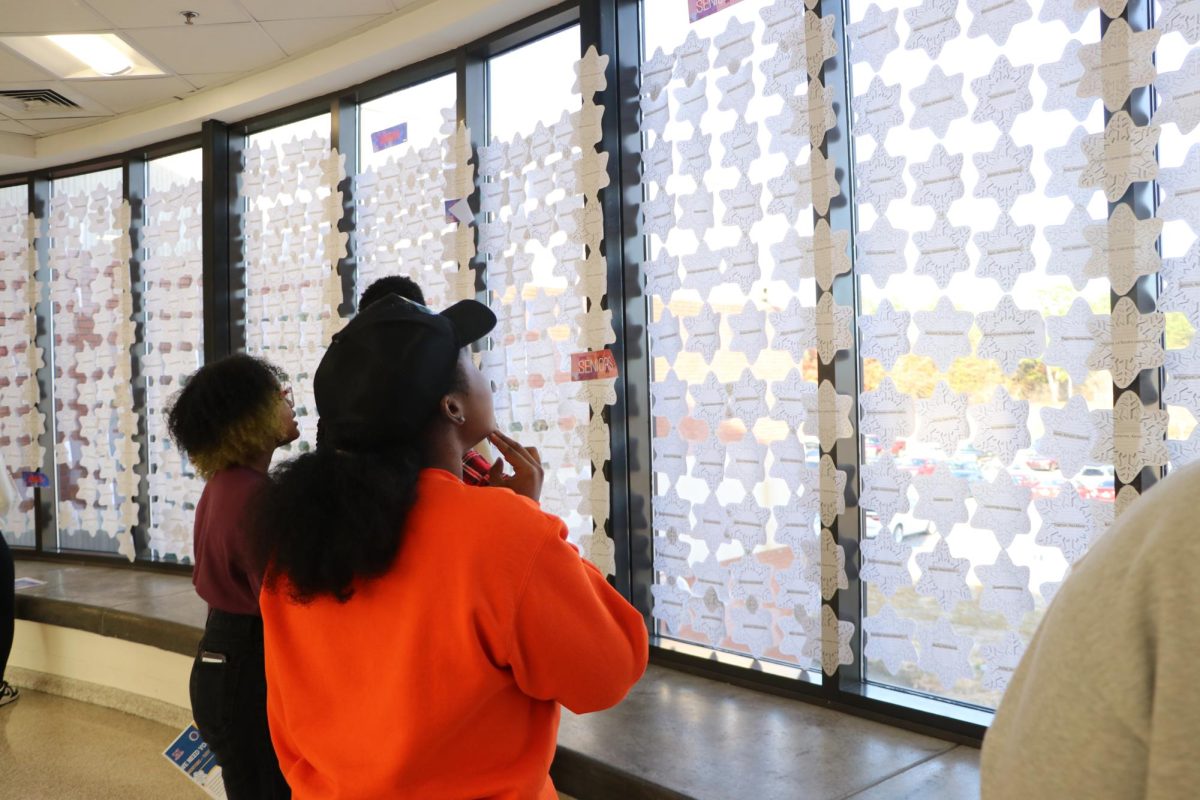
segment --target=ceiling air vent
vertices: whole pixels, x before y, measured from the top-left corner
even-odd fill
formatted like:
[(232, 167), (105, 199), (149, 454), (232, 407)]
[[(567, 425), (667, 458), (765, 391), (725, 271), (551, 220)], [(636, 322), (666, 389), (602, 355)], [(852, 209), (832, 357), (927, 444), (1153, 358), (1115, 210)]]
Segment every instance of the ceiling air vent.
[(41, 88), (22, 90), (0, 90), (0, 106), (27, 114), (39, 112), (59, 112), (82, 108), (79, 104), (59, 93), (50, 89)]

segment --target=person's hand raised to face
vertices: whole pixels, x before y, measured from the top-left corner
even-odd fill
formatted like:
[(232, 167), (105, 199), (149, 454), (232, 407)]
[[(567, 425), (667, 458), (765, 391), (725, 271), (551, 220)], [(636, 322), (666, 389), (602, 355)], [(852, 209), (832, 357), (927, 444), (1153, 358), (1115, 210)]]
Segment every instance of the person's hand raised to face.
[[(536, 502), (540, 501), (540, 495), (544, 478), (544, 471), (538, 451), (536, 447), (525, 447), (498, 430), (488, 435), (488, 440), (497, 448), (501, 455), (492, 466), (489, 473), (489, 485), (507, 488)], [(508, 475), (503, 472), (505, 461), (513, 468), (514, 474)]]

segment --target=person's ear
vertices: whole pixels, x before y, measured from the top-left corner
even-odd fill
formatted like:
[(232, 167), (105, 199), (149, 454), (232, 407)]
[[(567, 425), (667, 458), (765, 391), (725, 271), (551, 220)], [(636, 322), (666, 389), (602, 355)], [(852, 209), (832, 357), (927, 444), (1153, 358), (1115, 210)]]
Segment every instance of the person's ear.
[(453, 423), (460, 426), (464, 424), (466, 420), (462, 405), (458, 397), (452, 393), (444, 396), (441, 402), (443, 414)]

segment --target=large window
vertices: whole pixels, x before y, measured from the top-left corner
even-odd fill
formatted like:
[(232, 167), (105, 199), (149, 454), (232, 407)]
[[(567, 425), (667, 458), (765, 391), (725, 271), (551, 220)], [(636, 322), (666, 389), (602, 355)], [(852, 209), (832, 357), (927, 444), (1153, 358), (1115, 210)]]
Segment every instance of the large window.
[(607, 574), (614, 571), (613, 545), (606, 529), (609, 511), (609, 488), (603, 472), (609, 457), (609, 430), (601, 410), (615, 401), (613, 378), (573, 381), (572, 354), (604, 349), (615, 339), (610, 312), (600, 306), (607, 289), (606, 265), (599, 248), (603, 220), (597, 198), (600, 185), (607, 182), (606, 159), (595, 151), (600, 139), (600, 109), (593, 100), (597, 88), (588, 57), (580, 64), (580, 28), (574, 25), (488, 60), (489, 144), (480, 151), (480, 253), (485, 257), (488, 300), (500, 320), (483, 363), (494, 387), (497, 418), (511, 435), (538, 448), (547, 467), (542, 502), (566, 520), (572, 541)]
[(149, 556), (155, 560), (189, 561), (192, 556), (192, 532), (195, 508), (203, 487), (186, 459), (169, 438), (164, 411), (173, 395), (181, 389), (184, 379), (202, 364), (204, 339), (201, 222), (201, 150), (192, 150), (149, 161), (146, 168), (145, 221), (142, 231), (144, 258), (141, 265), (144, 332), (140, 369), (145, 389), (145, 409), (148, 438)]
[(50, 211), (50, 294), (53, 305), (55, 429), (58, 546), (64, 550), (116, 552), (133, 557), (133, 528), (139, 521), (138, 503), (140, 448), (137, 438), (138, 424), (132, 393), (134, 326), (129, 266), (128, 206), (123, 199), (121, 170), (113, 169), (51, 181)]
[(355, 179), (356, 223), (356, 297), (378, 278), (400, 274), (419, 282), (429, 306), (440, 309), (456, 300), (474, 295), (474, 275), (468, 270), (474, 252), (469, 197), (473, 190), (474, 173), (470, 160), (468, 133), (457, 126), (455, 76), (446, 75), (364, 103), (360, 108), (359, 173)]
[(21, 184), (0, 189), (0, 456), (8, 477), (17, 488), (20, 500), (0, 517), (0, 532), (13, 546), (34, 546), (34, 493), (22, 480), (21, 473), (40, 469), (44, 461), (39, 439), (43, 431), (44, 417), (37, 408), (40, 393), (35, 375), (42, 357), (36, 343), (38, 284), (34, 279), (35, 260), (32, 245), (32, 226), (28, 206), (28, 186)]
[(821, 661), (821, 513), (814, 248), (832, 248), (827, 226), (814, 235), (813, 194), (804, 174), (812, 162), (805, 114), (794, 115), (809, 87), (803, 62), (781, 65), (772, 56), (777, 40), (762, 21), (771, 3), (752, 0), (691, 23), (686, 3), (646, 2), (642, 110), (644, 179), (648, 196), (642, 210), (649, 248), (645, 280), (650, 301), (651, 409), (653, 421), (655, 616), (665, 637), (750, 656), (766, 667), (819, 668)]
[(336, 230), (342, 215), (341, 194), (337, 187), (345, 168), (330, 142), (330, 114), (323, 114), (247, 136), (242, 172), (245, 285), (245, 344), (247, 352), (266, 359), (286, 372), (292, 386), (300, 440), (288, 448), (303, 451), (316, 441), (316, 411), (312, 393), (312, 376), (325, 346), (339, 325), (337, 310), (342, 300), (341, 282), (335, 267), (345, 252), (345, 237)]
[[(911, 8), (889, 23), (890, 41), (877, 27), (894, 18), (865, 2), (848, 3), (855, 166), (863, 377), (864, 507), (878, 519), (881, 534), (862, 544), (868, 679), (994, 707), (1048, 600), (1088, 541), (1056, 547), (1051, 520), (1071, 515), (1097, 536), (1113, 518), (1112, 465), (1068, 443), (1103, 435), (1090, 411), (1112, 409), (1112, 375), (1089, 365), (1089, 350), (1069, 343), (1090, 341), (1094, 322), (1110, 312), (1110, 282), (1088, 259), (1088, 226), (1103, 227), (1107, 208), (1103, 193), (1077, 184), (1084, 138), (1105, 128), (1101, 102), (1076, 92), (1077, 51), (1100, 40), (1099, 11), (1073, 18), (1075, 35), (1061, 21), (981, 14), (960, 3), (949, 18), (938, 3)], [(909, 416), (897, 424), (896, 408), (908, 409)]]

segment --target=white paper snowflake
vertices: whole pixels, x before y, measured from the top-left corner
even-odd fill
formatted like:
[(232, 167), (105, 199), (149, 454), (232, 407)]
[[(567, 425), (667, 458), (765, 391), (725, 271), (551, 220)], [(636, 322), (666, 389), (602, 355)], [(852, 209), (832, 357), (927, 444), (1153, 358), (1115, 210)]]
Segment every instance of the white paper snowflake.
[(1083, 146), (1089, 164), (1080, 176), (1080, 185), (1101, 188), (1110, 202), (1116, 202), (1133, 182), (1154, 180), (1158, 174), (1158, 164), (1155, 154), (1161, 129), (1154, 125), (1138, 127), (1126, 111), (1119, 111), (1112, 115), (1104, 132), (1084, 137)]
[(903, 229), (895, 229), (882, 214), (876, 220), (872, 228), (859, 233), (855, 240), (856, 255), (855, 272), (859, 275), (870, 275), (877, 288), (883, 288), (886, 284), (889, 276), (904, 273), (907, 269), (907, 263), (905, 259), (905, 249), (908, 239), (908, 232)]
[(912, 397), (898, 391), (889, 376), (880, 385), (876, 390), (862, 393), (859, 401), (862, 418), (861, 428), (863, 433), (876, 437), (883, 447), (888, 448), (899, 438), (911, 435), (915, 425), (915, 411)]
[(997, 3), (992, 0), (967, 0), (967, 5), (974, 15), (968, 31), (968, 37), (988, 36), (998, 45), (1004, 47), (1014, 26), (1032, 17), (1032, 11), (1026, 0), (1010, 0), (1006, 2)]
[(967, 397), (952, 390), (945, 381), (939, 381), (929, 399), (917, 399), (917, 440), (931, 444), (950, 456), (954, 453), (962, 440), (968, 437), (969, 431), (966, 412), (967, 404)]
[(1193, 144), (1180, 167), (1161, 169), (1158, 178), (1158, 184), (1165, 196), (1157, 214), (1163, 219), (1186, 220), (1194, 233), (1200, 232), (1200, 144)]
[(750, 21), (742, 22), (735, 17), (731, 16), (724, 32), (713, 39), (717, 50), (717, 55), (713, 63), (713, 69), (727, 68), (730, 73), (735, 72), (743, 61), (747, 60), (753, 53), (753, 37), (754, 23)]
[(975, 272), (980, 277), (994, 279), (1005, 293), (1011, 292), (1020, 275), (1034, 270), (1036, 263), (1031, 249), (1036, 227), (1032, 225), (1018, 226), (1009, 214), (1002, 214), (997, 219), (996, 225), (991, 231), (975, 233), (974, 241), (980, 252), (980, 259)]
[(1035, 542), (1041, 546), (1058, 548), (1069, 565), (1075, 564), (1089, 551), (1091, 547), (1110, 527), (1114, 517), (1112, 504), (1082, 499), (1076, 491), (1065, 491), (1054, 497), (1035, 500), (1035, 506), (1042, 523), (1035, 537)]
[(921, 576), (915, 586), (917, 592), (923, 596), (932, 597), (943, 611), (952, 612), (960, 601), (971, 600), (971, 593), (966, 581), (967, 575), (971, 565), (969, 560), (956, 558), (951, 555), (946, 541), (942, 538), (931, 552), (916, 554), (916, 562), (921, 571)]
[(1043, 359), (1047, 364), (1063, 368), (1077, 385), (1087, 381), (1089, 370), (1089, 358), (1097, 342), (1109, 338), (1109, 319), (1093, 313), (1087, 302), (1081, 298), (1077, 297), (1066, 315), (1044, 317), (1049, 340)]
[(1189, 135), (1200, 123), (1200, 93), (1195, 92), (1195, 87), (1200, 84), (1200, 49), (1192, 49), (1184, 60), (1179, 70), (1159, 75), (1155, 82), (1155, 86), (1159, 99), (1159, 104), (1152, 120), (1155, 125), (1161, 125), (1171, 122), (1175, 123), (1181, 133)]
[(880, 76), (875, 76), (868, 86), (866, 93), (855, 97), (851, 106), (855, 116), (855, 136), (870, 136), (881, 146), (889, 130), (902, 124), (904, 120), (904, 115), (899, 103), (901, 88), (899, 84), (885, 84)]
[(979, 175), (975, 195), (993, 199), (1002, 210), (1012, 209), (1018, 196), (1034, 191), (1035, 183), (1031, 172), (1033, 145), (1018, 146), (1009, 135), (1005, 134), (998, 139), (994, 149), (990, 152), (977, 154), (974, 159)]
[(1019, 635), (1012, 631), (1006, 631), (1000, 640), (981, 645), (980, 654), (982, 656), (984, 673), (981, 681), (982, 687), (990, 691), (1002, 692), (1007, 688), (1025, 651), (1025, 643)]
[(761, 151), (758, 143), (759, 127), (757, 122), (752, 123), (748, 122), (743, 118), (739, 118), (734, 127), (720, 136), (724, 151), (721, 166), (734, 168), (744, 175), (749, 169), (752, 162), (760, 155)]
[(1045, 227), (1045, 236), (1051, 247), (1051, 257), (1046, 267), (1048, 274), (1063, 275), (1068, 277), (1077, 290), (1082, 290), (1088, 280), (1085, 274), (1085, 268), (1092, 255), (1092, 246), (1086, 235), (1090, 225), (1096, 224), (1084, 208), (1076, 206), (1070, 213), (1063, 225)]
[(958, 0), (924, 0), (921, 4), (906, 10), (904, 14), (911, 30), (906, 43), (906, 49), (914, 50), (918, 49), (925, 50), (931, 60), (937, 60), (945, 44), (959, 35), (961, 28), (956, 17)]
[(1035, 444), (1036, 452), (1054, 456), (1064, 477), (1073, 477), (1090, 459), (1092, 450), (1099, 437), (1086, 401), (1081, 395), (1074, 395), (1062, 409), (1044, 407), (1041, 411), (1044, 434)]
[(966, 479), (955, 477), (943, 462), (938, 465), (930, 475), (915, 475), (913, 482), (918, 494), (918, 501), (914, 509), (914, 516), (933, 522), (937, 532), (944, 537), (950, 535), (955, 525), (967, 521), (968, 515), (965, 502), (970, 496), (969, 484)]
[(973, 323), (974, 315), (969, 312), (956, 310), (948, 297), (942, 296), (933, 310), (914, 312), (913, 317), (919, 332), (912, 353), (932, 357), (941, 372), (947, 371), (956, 359), (971, 355), (971, 343), (968, 335)]
[(1100, 43), (1081, 46), (1078, 56), (1084, 68), (1084, 75), (1077, 88), (1079, 95), (1086, 97), (1101, 97), (1109, 112), (1115, 112), (1123, 106), (1133, 90), (1152, 83), (1156, 75), (1153, 59), (1155, 47), (1161, 35), (1161, 31), (1154, 29), (1135, 33), (1124, 19), (1116, 18), (1109, 23)]
[(953, 275), (969, 269), (970, 261), (965, 249), (970, 233), (969, 226), (953, 226), (946, 217), (939, 217), (930, 230), (918, 232), (913, 236), (920, 253), (915, 266), (915, 274), (931, 276), (939, 288), (946, 289)]
[(908, 312), (896, 311), (885, 297), (874, 314), (859, 316), (858, 320), (860, 332), (859, 342), (861, 358), (865, 359), (876, 358), (885, 370), (890, 370), (898, 358), (909, 351), (910, 345), (907, 333), (911, 317)]
[(861, 476), (862, 487), (859, 502), (860, 506), (875, 513), (883, 530), (890, 530), (892, 518), (897, 514), (907, 512), (911, 506), (907, 492), (911, 482), (911, 475), (897, 466), (890, 454), (885, 454), (876, 460), (863, 466)]
[(1028, 426), (1029, 402), (1011, 397), (1003, 387), (996, 387), (991, 400), (986, 403), (972, 407), (970, 413), (974, 426), (973, 445), (985, 453), (990, 453), (1004, 466), (1011, 465), (1016, 451), (1028, 447), (1030, 442)]
[(1159, 28), (1166, 32), (1179, 32), (1189, 44), (1194, 45), (1200, 42), (1200, 7), (1192, 0), (1161, 0), (1160, 5), (1161, 13), (1157, 22)]
[(1091, 245), (1091, 255), (1083, 270), (1087, 278), (1109, 278), (1114, 292), (1124, 295), (1130, 291), (1138, 277), (1155, 273), (1161, 264), (1156, 247), (1157, 241), (1162, 232), (1163, 220), (1156, 218), (1139, 220), (1127, 204), (1118, 204), (1108, 222), (1089, 225), (1083, 234)]
[(889, 672), (896, 675), (905, 663), (916, 663), (917, 655), (913, 642), (915, 623), (899, 616), (891, 605), (885, 605), (881, 611), (863, 619), (863, 630), (866, 636), (863, 654), (867, 659), (880, 661)]
[(891, 201), (903, 198), (907, 192), (903, 176), (905, 160), (902, 156), (891, 157), (883, 147), (878, 147), (869, 159), (859, 164), (855, 175), (857, 195), (856, 199), (859, 203), (872, 205), (881, 218), (886, 217), (888, 205)]
[(1037, 359), (1044, 351), (1046, 339), (1044, 322), (1040, 311), (1019, 309), (1010, 295), (1005, 293), (994, 310), (977, 314), (976, 318), (981, 334), (977, 349), (978, 358), (995, 359), (1005, 373), (1010, 373), (1016, 370), (1022, 359)]
[(1030, 529), (1028, 510), (1031, 499), (1031, 489), (1014, 484), (1008, 472), (1000, 471), (992, 481), (976, 481), (970, 485), (976, 504), (976, 509), (969, 522), (973, 528), (993, 531), (1002, 549), (1006, 549), (1017, 535), (1028, 533)]
[(1107, 369), (1112, 373), (1113, 382), (1120, 388), (1127, 388), (1143, 369), (1157, 369), (1163, 365), (1165, 355), (1162, 344), (1165, 327), (1165, 315), (1159, 312), (1141, 314), (1130, 297), (1121, 297), (1113, 307), (1110, 324), (1101, 326), (1094, 320), (1090, 329), (1096, 343), (1086, 362), (1089, 368), (1097, 371)]
[(928, 127), (940, 138), (944, 138), (952, 122), (967, 115), (967, 107), (963, 97), (964, 76), (960, 74), (947, 76), (940, 66), (935, 65), (930, 71), (925, 82), (910, 92), (910, 98), (915, 108), (908, 124), (915, 130)]
[(867, 62), (875, 72), (879, 72), (886, 57), (899, 47), (899, 40), (896, 27), (899, 12), (895, 9), (885, 12), (874, 2), (866, 10), (862, 20), (847, 26), (847, 37), (849, 41), (850, 62)]
[(1083, 79), (1085, 70), (1078, 56), (1082, 43), (1072, 38), (1066, 44), (1061, 58), (1056, 62), (1044, 64), (1037, 71), (1048, 89), (1042, 105), (1046, 111), (1065, 109), (1081, 122), (1087, 120), (1098, 99), (1091, 97), (1081, 97), (1076, 89)]
[(1032, 108), (1032, 96), (1028, 88), (1034, 67), (1030, 64), (1015, 68), (1005, 54), (997, 58), (988, 74), (972, 81), (971, 86), (978, 100), (972, 119), (977, 123), (992, 122), (1004, 133), (1012, 128), (1016, 116)]
[(1051, 197), (1066, 196), (1077, 206), (1086, 207), (1097, 190), (1093, 187), (1081, 186), (1078, 179), (1089, 163), (1081, 146), (1088, 132), (1083, 126), (1077, 126), (1066, 143), (1061, 147), (1047, 149), (1046, 154), (1046, 161), (1051, 170), (1051, 176), (1046, 188), (1046, 194)]
[(911, 165), (910, 169), (917, 186), (912, 197), (912, 203), (932, 207), (939, 217), (946, 215), (954, 201), (962, 197), (964, 193), (964, 185), (961, 177), (963, 161), (962, 154), (951, 155), (942, 144), (938, 144), (932, 149), (929, 160)]

